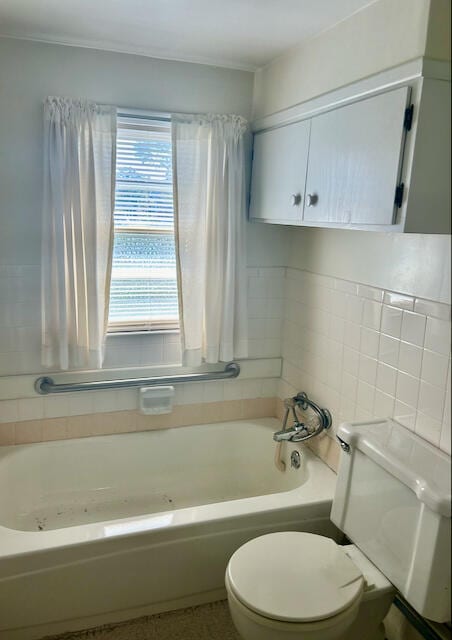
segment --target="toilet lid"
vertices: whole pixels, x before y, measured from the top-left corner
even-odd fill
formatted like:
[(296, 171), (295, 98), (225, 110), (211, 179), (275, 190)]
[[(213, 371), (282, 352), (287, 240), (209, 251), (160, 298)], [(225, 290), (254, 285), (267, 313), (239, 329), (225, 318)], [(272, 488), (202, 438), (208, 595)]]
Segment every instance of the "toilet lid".
[(348, 608), (362, 593), (364, 586), (363, 574), (341, 548), (333, 540), (319, 535), (297, 532), (283, 532), (265, 535), (252, 540), (238, 549), (231, 558), (227, 570), (228, 582), (233, 592), (240, 601), (255, 612), (266, 617), (282, 621), (307, 622), (329, 618)]

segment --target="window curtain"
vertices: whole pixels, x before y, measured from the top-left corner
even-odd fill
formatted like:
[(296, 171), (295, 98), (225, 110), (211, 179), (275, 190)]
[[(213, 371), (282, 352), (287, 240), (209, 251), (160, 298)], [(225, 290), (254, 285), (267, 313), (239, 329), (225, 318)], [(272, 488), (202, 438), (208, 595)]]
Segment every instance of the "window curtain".
[(44, 366), (55, 369), (97, 368), (102, 365), (105, 337), (107, 328), (112, 254), (116, 140), (116, 111), (113, 107), (97, 105), (83, 100), (51, 97), (44, 102), (44, 186), (42, 240), (42, 361)]
[(188, 366), (197, 366), (203, 362), (214, 363), (248, 356), (245, 236), (246, 202), (246, 176), (245, 155), (247, 123), (242, 117), (221, 115), (173, 115), (172, 121), (175, 223), (176, 248), (179, 285), (179, 302), (183, 363)]

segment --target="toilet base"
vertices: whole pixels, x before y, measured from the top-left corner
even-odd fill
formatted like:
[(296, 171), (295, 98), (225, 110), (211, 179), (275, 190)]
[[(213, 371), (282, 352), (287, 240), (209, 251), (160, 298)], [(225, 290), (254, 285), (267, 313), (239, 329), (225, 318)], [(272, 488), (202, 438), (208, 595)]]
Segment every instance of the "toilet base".
[(347, 640), (362, 640), (366, 637), (366, 640), (385, 640), (385, 631), (383, 621), (387, 614), (394, 598), (395, 590), (392, 589), (377, 598), (370, 597), (365, 593), (360, 605), (357, 617), (348, 632)]

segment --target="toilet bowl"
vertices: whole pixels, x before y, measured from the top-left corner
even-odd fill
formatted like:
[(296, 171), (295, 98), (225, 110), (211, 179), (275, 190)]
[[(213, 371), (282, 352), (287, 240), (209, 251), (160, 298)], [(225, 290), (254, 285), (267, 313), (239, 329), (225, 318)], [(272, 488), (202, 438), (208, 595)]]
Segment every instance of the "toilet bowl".
[(354, 545), (340, 546), (330, 539), (318, 535), (299, 532), (281, 532), (261, 536), (245, 544), (234, 553), (229, 562), (225, 579), (230, 611), (235, 625), (244, 640), (379, 640), (384, 639), (381, 622), (390, 606), (394, 592), (392, 585), (363, 555)]

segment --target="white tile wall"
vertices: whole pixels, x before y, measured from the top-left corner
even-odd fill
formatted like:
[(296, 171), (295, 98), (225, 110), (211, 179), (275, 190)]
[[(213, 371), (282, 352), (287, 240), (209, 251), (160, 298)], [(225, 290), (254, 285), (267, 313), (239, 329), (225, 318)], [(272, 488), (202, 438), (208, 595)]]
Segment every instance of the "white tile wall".
[[(30, 384), (27, 393), (15, 393), (17, 382), (9, 376), (30, 373), (39, 374), (42, 370), (40, 363), (40, 280), (39, 267), (33, 265), (21, 266), (0, 266), (0, 391), (5, 390), (7, 399), (0, 401), (0, 423), (133, 409), (137, 408), (137, 391), (133, 389), (113, 390), (91, 393), (65, 394), (61, 396), (35, 397)], [(176, 386), (176, 404), (276, 396), (275, 365), (260, 359), (281, 357), (281, 330), (285, 284), (285, 268), (271, 267), (266, 268), (249, 268), (248, 273), (250, 340), (249, 351), (250, 362), (247, 366), (248, 372), (237, 380), (202, 384), (180, 385)], [(159, 334), (109, 335), (107, 341), (104, 368), (116, 368), (181, 364), (180, 337), (178, 333)], [(276, 369), (279, 374), (279, 362)]]
[(327, 277), (296, 269), (287, 269), (282, 340), (283, 372), (279, 390), (280, 398), (304, 389), (333, 412), (334, 427), (347, 420), (393, 417), (435, 445), (450, 453), (450, 386), (451, 370), (450, 347), (450, 306), (356, 283)]
[[(40, 267), (36, 265), (14, 266), (0, 266), (0, 376), (40, 372)], [(274, 267), (262, 268), (248, 268), (249, 311), (250, 335), (249, 356), (253, 358), (279, 357), (281, 349), (281, 327), (285, 277), (285, 268)], [(181, 363), (180, 337), (176, 333), (160, 334), (111, 335), (107, 338), (104, 368), (143, 366)]]
[(249, 358), (256, 358), (279, 357), (281, 353), (281, 327), (283, 311), (283, 305), (285, 286), (285, 268), (274, 267), (264, 268), (248, 268), (248, 305), (249, 327)]
[(36, 265), (25, 265), (19, 266), (0, 265), (0, 375), (12, 375), (30, 371), (40, 371), (40, 267)]

